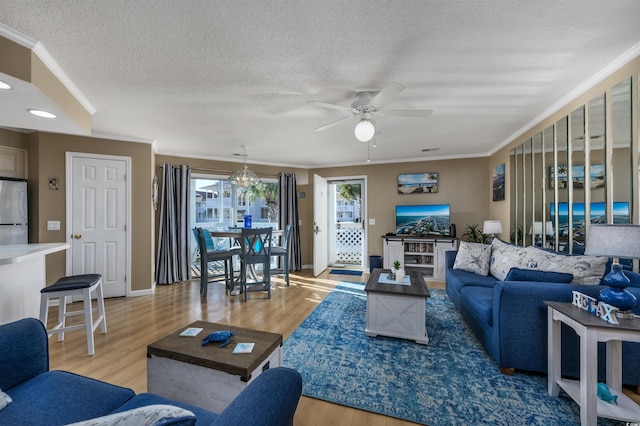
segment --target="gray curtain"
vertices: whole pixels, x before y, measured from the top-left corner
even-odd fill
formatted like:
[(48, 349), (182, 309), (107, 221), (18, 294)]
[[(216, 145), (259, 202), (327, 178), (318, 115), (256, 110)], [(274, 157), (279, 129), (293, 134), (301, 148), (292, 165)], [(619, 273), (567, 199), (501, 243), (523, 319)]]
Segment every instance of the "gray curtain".
[(278, 177), (279, 185), (279, 221), (280, 229), (284, 229), (286, 225), (291, 225), (290, 247), (289, 254), (289, 265), (291, 270), (302, 270), (302, 265), (300, 243), (300, 235), (298, 215), (297, 192), (296, 176), (295, 173), (279, 173)]
[(169, 164), (163, 164), (163, 188), (162, 192), (156, 270), (156, 284), (170, 284), (191, 279), (189, 242), (190, 238), (189, 221), (189, 203), (190, 169), (187, 165), (176, 166)]

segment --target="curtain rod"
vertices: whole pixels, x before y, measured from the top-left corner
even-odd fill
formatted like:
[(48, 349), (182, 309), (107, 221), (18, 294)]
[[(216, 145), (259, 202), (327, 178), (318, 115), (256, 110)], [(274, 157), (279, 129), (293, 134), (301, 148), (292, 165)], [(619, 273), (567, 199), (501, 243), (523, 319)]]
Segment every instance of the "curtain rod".
[[(205, 172), (214, 173), (231, 174), (235, 172), (236, 170), (217, 169), (199, 168), (192, 167), (191, 170), (193, 172)], [(278, 177), (280, 173), (255, 173), (261, 176), (270, 177)], [(158, 168), (163, 168), (163, 165), (159, 165)]]

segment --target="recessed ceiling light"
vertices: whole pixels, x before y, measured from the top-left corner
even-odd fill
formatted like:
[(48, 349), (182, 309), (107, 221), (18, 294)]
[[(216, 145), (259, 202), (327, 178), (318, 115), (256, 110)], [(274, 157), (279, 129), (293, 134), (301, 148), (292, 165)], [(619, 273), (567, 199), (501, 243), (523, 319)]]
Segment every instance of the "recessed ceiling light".
[(56, 118), (56, 115), (52, 113), (46, 111), (34, 109), (28, 109), (27, 111), (32, 114), (39, 117), (48, 118)]
[(9, 84), (1, 80), (0, 81), (0, 90), (8, 90), (12, 88)]

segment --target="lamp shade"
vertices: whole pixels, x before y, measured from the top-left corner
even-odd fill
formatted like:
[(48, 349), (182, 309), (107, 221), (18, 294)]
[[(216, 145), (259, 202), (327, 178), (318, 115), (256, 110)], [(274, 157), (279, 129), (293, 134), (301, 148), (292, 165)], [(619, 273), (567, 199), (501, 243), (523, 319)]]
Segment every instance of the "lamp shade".
[(375, 128), (373, 124), (370, 120), (366, 118), (362, 118), (358, 123), (355, 128), (355, 135), (358, 140), (362, 142), (367, 142), (372, 139), (375, 133)]
[(550, 221), (546, 221), (545, 224), (545, 234), (548, 236), (550, 236), (554, 234), (554, 230), (553, 223)]
[(587, 236), (585, 250), (585, 255), (599, 256), (616, 258), (635, 259), (640, 259), (640, 225), (616, 224), (603, 224), (601, 225), (591, 225)]
[(500, 220), (486, 220), (483, 225), (483, 229), (482, 233), (485, 234), (501, 234), (502, 232), (502, 226)]
[(534, 224), (532, 233), (534, 233), (537, 235), (541, 235), (543, 231), (542, 222), (540, 221), (535, 221)]

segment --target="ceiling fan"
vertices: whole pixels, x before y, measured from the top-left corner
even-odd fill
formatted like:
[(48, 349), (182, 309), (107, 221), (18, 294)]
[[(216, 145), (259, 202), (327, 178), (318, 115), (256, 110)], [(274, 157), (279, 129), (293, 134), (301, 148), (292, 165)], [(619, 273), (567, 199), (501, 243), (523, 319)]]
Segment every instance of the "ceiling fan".
[(413, 117), (422, 118), (429, 117), (433, 111), (429, 109), (413, 108), (388, 108), (384, 107), (385, 102), (397, 95), (408, 87), (404, 84), (392, 82), (377, 93), (369, 91), (361, 92), (357, 93), (358, 99), (352, 103), (350, 107), (326, 103), (314, 100), (307, 101), (307, 103), (323, 108), (339, 110), (350, 113), (350, 116), (344, 117), (314, 129), (314, 131), (322, 131), (332, 127), (343, 121), (359, 117), (360, 119), (355, 128), (355, 135), (358, 140), (363, 142), (367, 142), (372, 139), (376, 131), (372, 119), (373, 115), (386, 116)]

